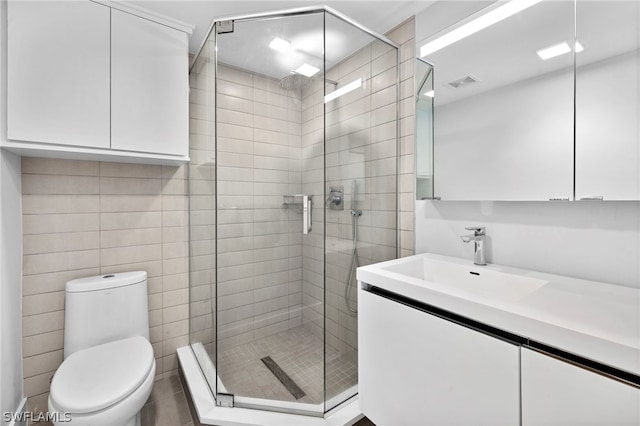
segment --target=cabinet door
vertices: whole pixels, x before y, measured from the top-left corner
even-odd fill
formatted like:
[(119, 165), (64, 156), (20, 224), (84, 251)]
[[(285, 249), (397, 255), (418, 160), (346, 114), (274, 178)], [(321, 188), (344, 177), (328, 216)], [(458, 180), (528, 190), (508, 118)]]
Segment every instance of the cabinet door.
[(111, 149), (186, 156), (188, 152), (188, 42), (186, 33), (113, 9), (112, 14), (112, 40), (111, 109), (112, 128)]
[(605, 426), (640, 425), (640, 390), (609, 378), (528, 349), (523, 348), (521, 361), (522, 369), (522, 426), (561, 426), (600, 425)]
[(65, 145), (109, 148), (109, 61), (109, 32), (110, 8), (88, 1), (9, 1), (8, 6), (8, 54), (7, 125), (8, 139), (13, 140)]
[(584, 45), (584, 50), (576, 55), (576, 94), (575, 98), (576, 122), (575, 186), (577, 199), (601, 197), (605, 200), (640, 200), (640, 1), (595, 0), (576, 2), (576, 37)]
[(519, 347), (365, 291), (359, 292), (359, 399), (363, 413), (377, 425), (515, 425), (519, 423)]

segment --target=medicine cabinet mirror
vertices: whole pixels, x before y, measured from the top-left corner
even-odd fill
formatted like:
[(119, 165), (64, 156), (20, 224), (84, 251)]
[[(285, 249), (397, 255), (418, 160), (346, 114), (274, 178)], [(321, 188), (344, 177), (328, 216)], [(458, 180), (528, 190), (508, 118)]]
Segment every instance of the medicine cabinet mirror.
[[(640, 199), (640, 50), (640, 1), (610, 1), (514, 0), (509, 2), (495, 2), (472, 15), (452, 18), (452, 25), (421, 40), (417, 47), (422, 59), (433, 65), (430, 75), (433, 80), (432, 117), (421, 109), (420, 85), (424, 84), (417, 64), (416, 83), (416, 167), (418, 199), (467, 200), (516, 200), (530, 201), (611, 199), (615, 200)], [(421, 148), (430, 139), (434, 150)]]
[(416, 80), (416, 91), (415, 95), (416, 103), (415, 109), (416, 119), (416, 180), (416, 193), (417, 199), (433, 199), (433, 93), (433, 69), (431, 65), (417, 57), (416, 62), (415, 76)]

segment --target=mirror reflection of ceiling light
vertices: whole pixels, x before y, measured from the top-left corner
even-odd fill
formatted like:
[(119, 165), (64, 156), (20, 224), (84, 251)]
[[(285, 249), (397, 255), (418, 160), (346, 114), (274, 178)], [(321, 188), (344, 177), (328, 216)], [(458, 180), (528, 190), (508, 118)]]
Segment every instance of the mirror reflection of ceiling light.
[(542, 1), (543, 0), (512, 0), (507, 3), (484, 14), (462, 25), (423, 45), (420, 50), (420, 56), (424, 57), (469, 36), (528, 8)]
[(290, 49), (292, 44), (288, 41), (277, 37), (270, 42), (269, 46), (270, 48), (280, 52), (284, 52)]
[(434, 97), (434, 90), (431, 90), (429, 91), (423, 94), (426, 96), (432, 98)]
[(537, 55), (543, 60), (546, 60), (558, 56), (571, 52), (571, 49), (567, 42), (562, 42), (536, 51)]
[(307, 77), (311, 77), (320, 71), (319, 69), (315, 67), (308, 64), (304, 64), (295, 70), (295, 73), (303, 75)]
[[(572, 50), (569, 44), (565, 41), (542, 49), (537, 50), (536, 52), (541, 59), (545, 60), (565, 54), (571, 52)], [(579, 41), (576, 41), (574, 47), (576, 53), (584, 52), (584, 48)]]
[(358, 79), (326, 95), (324, 99), (324, 103), (327, 103), (354, 90), (359, 89), (362, 85), (362, 78), (358, 78)]

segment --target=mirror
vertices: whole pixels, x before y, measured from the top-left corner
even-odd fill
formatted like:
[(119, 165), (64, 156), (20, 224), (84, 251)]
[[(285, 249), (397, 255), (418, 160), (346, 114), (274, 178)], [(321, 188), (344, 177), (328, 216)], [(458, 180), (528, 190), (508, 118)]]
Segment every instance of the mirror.
[(416, 92), (415, 96), (416, 102), (415, 108), (416, 120), (416, 163), (415, 167), (416, 173), (416, 198), (420, 200), (433, 198), (433, 97), (434, 93), (433, 88), (433, 69), (431, 65), (419, 58), (416, 58), (415, 79), (416, 77)]
[[(447, 27), (440, 22), (417, 22), (418, 28), (445, 28), (434, 34), (422, 34), (418, 47), (422, 58), (433, 65), (433, 132), (426, 127), (431, 124), (421, 111), (419, 95), (416, 106), (416, 141), (417, 198), (452, 200), (640, 200), (640, 2), (623, 0), (513, 0), (509, 2), (494, 2), (480, 10), (465, 9), (466, 2), (445, 4), (441, 1), (434, 4), (454, 24)], [(421, 148), (430, 137), (434, 149)], [(416, 72), (416, 85), (423, 84), (422, 74)]]
[(576, 6), (576, 36), (585, 48), (576, 58), (576, 199), (640, 200), (640, 1), (625, 1), (601, 0), (597, 1), (579, 1)]
[[(574, 6), (573, 1), (520, 2), (497, 2), (427, 40), (420, 50), (423, 58), (434, 65), (434, 196), (444, 200), (569, 200), (573, 195), (573, 124), (574, 86), (573, 82)], [(442, 40), (504, 10), (511, 3), (527, 3), (531, 6), (444, 47), (438, 48)], [(544, 60), (539, 54), (563, 42), (568, 52)]]

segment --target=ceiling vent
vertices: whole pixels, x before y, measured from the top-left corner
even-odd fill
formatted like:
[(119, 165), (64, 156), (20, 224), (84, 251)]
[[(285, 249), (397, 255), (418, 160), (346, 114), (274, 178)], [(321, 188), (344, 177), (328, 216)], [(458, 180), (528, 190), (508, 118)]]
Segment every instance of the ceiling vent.
[(468, 75), (466, 76), (458, 79), (447, 83), (447, 87), (448, 86), (452, 88), (457, 89), (468, 86), (475, 83), (479, 82), (478, 78), (472, 75)]

